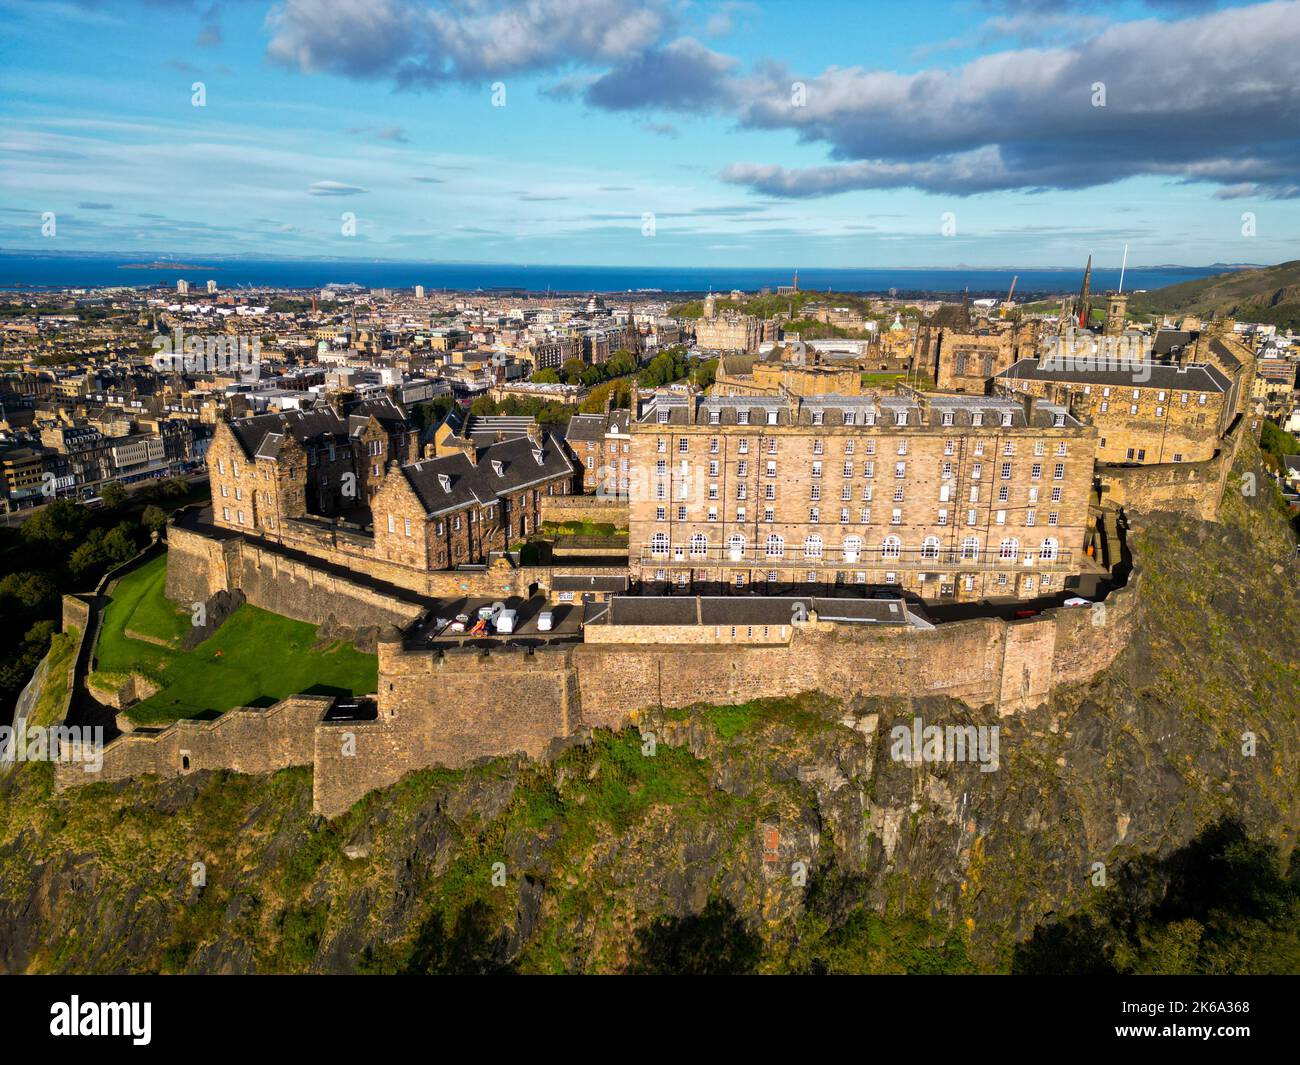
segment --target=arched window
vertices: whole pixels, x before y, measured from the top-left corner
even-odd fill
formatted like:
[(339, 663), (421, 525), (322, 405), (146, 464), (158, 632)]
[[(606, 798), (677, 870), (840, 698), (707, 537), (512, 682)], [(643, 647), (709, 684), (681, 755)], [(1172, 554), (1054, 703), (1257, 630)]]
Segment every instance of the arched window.
[(821, 537), (813, 535), (805, 538), (804, 547), (804, 557), (810, 559), (818, 559), (822, 557), (823, 542)]
[(937, 559), (939, 555), (940, 541), (938, 537), (932, 536), (928, 536), (923, 540), (921, 548), (921, 558), (930, 560)]
[(961, 547), (961, 558), (964, 560), (977, 560), (980, 552), (980, 542), (978, 537), (970, 536), (963, 539)]
[(765, 549), (767, 557), (772, 558), (784, 558), (784, 540), (780, 535), (772, 534), (767, 537), (766, 542)]
[(854, 563), (858, 561), (863, 543), (862, 538), (857, 536), (849, 536), (844, 540), (843, 549), (844, 562)]
[(650, 547), (651, 553), (655, 555), (667, 555), (669, 548), (669, 539), (667, 534), (662, 532), (656, 532), (651, 536)]
[(733, 534), (729, 540), (729, 551), (731, 560), (739, 560), (743, 558), (746, 547), (746, 540), (744, 536), (740, 534)]
[(1019, 541), (1015, 538), (1006, 538), (1001, 541), (999, 547), (999, 560), (1014, 560), (1018, 557), (1019, 551)]
[(689, 542), (690, 556), (698, 558), (703, 557), (707, 555), (708, 545), (707, 537), (703, 534), (698, 533), (692, 535)]
[(881, 547), (881, 557), (887, 559), (899, 559), (901, 552), (901, 540), (896, 536), (891, 535), (884, 538)]
[(1044, 561), (1052, 561), (1057, 558), (1058, 548), (1058, 543), (1056, 539), (1052, 538), (1043, 539), (1039, 554), (1040, 559)]

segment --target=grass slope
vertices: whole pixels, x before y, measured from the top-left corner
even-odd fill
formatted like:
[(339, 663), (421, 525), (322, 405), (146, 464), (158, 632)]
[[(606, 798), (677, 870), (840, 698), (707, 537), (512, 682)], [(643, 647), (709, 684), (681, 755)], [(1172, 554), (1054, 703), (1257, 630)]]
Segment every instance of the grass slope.
[[(244, 604), (214, 634), (191, 651), (180, 650), (180, 638), (189, 626), (189, 616), (164, 597), (165, 555), (126, 576), (117, 585), (105, 614), (96, 650), (96, 672), (112, 674), (140, 673), (162, 686), (160, 691), (127, 711), (137, 724), (159, 724), (186, 717), (212, 715), (242, 705), (269, 705), (289, 695), (307, 692), (368, 693), (377, 690), (377, 659), (342, 642), (315, 650), (316, 627)], [(168, 641), (166, 647), (128, 637), (127, 630)]]
[(1138, 315), (1181, 313), (1233, 315), (1243, 319), (1286, 326), (1300, 323), (1300, 259), (1263, 268), (1230, 271), (1210, 277), (1182, 283), (1135, 295), (1130, 301), (1129, 310)]

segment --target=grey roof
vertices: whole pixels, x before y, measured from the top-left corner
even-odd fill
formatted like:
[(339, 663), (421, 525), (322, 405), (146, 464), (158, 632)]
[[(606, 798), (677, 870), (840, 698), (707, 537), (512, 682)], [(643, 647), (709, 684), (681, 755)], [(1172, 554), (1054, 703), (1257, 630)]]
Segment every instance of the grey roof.
[(1300, 455), (1293, 455), (1291, 456), (1284, 456), (1282, 461), (1288, 475), (1293, 476), (1300, 475)]
[(906, 625), (910, 624), (907, 607), (902, 599), (826, 598), (814, 597), (778, 597), (739, 595), (735, 596), (614, 596), (609, 600), (609, 611), (598, 620), (605, 624), (653, 626), (719, 626), (788, 625), (800, 612), (805, 619), (815, 612), (820, 620), (844, 622)]
[(1230, 386), (1229, 380), (1217, 367), (1207, 364), (1190, 364), (1183, 366), (1153, 362), (1137, 363), (1114, 369), (1091, 369), (1070, 367), (1067, 360), (1044, 364), (1035, 359), (1022, 359), (997, 376), (998, 380), (1014, 379), (1096, 385), (1107, 385), (1125, 388), (1151, 388), (1205, 392), (1226, 392)]
[(473, 505), (487, 505), (501, 497), (538, 484), (573, 474), (573, 466), (549, 433), (540, 447), (527, 437), (499, 442), (476, 451), (476, 463), (463, 453), (408, 464), (400, 468), (429, 516), (449, 512)]
[(575, 413), (569, 421), (565, 435), (569, 441), (602, 441), (608, 432), (627, 436), (629, 431), (630, 411), (623, 409), (614, 409), (606, 413)]
[(587, 414), (579, 413), (573, 415), (569, 421), (565, 439), (572, 441), (603, 441), (605, 430), (605, 419), (603, 414)]
[(251, 459), (263, 450), (265, 438), (272, 434), (281, 436), (281, 440), (271, 446), (276, 453), (285, 436), (290, 436), (301, 443), (337, 441), (347, 440), (348, 424), (331, 408), (316, 407), (308, 411), (292, 411), (259, 415), (235, 420), (228, 424), (244, 452)]
[(1168, 355), (1184, 347), (1195, 339), (1196, 334), (1189, 331), (1166, 329), (1158, 329), (1153, 337), (1152, 350), (1155, 355)]
[[(869, 426), (877, 423), (884, 427), (896, 425), (899, 414), (905, 414), (907, 427), (974, 425), (977, 411), (985, 425), (1028, 426), (1026, 407), (1020, 400), (1004, 396), (928, 394), (922, 399), (904, 395), (849, 395), (827, 394), (806, 397), (722, 396), (697, 397), (693, 408), (688, 397), (657, 394), (640, 416), (641, 425), (741, 425), (740, 413), (747, 411), (748, 424), (761, 428), (768, 423), (768, 411), (777, 411), (777, 425)], [(1034, 406), (1034, 426), (1051, 426), (1059, 420), (1067, 427), (1080, 425), (1063, 406), (1042, 401)], [(667, 412), (667, 422), (659, 423), (660, 412)]]

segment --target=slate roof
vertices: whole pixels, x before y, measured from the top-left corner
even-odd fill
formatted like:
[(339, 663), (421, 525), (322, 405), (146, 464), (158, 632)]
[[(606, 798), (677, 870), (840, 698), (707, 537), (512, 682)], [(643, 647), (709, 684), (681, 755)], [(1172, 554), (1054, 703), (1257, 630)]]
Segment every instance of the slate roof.
[[(1008, 415), (1010, 427), (1023, 428), (1028, 425), (1025, 406), (1020, 400), (1002, 396), (927, 395), (923, 403), (907, 396), (841, 395), (829, 394), (806, 397), (776, 396), (698, 396), (694, 408), (687, 397), (658, 393), (641, 413), (641, 424), (740, 426), (742, 412), (747, 412), (747, 424), (760, 430), (768, 424), (768, 411), (776, 411), (776, 425), (870, 426), (895, 427), (899, 413), (906, 413), (906, 427), (975, 425), (974, 414), (980, 413), (983, 426), (1002, 425)], [(1058, 418), (1065, 427), (1080, 425), (1063, 406), (1041, 401), (1034, 406), (1034, 425), (1044, 427), (1056, 424)], [(660, 412), (667, 412), (667, 421), (660, 423)], [(718, 421), (711, 421), (712, 412), (717, 412)]]
[(604, 624), (652, 626), (676, 626), (789, 625), (796, 614), (796, 607), (801, 606), (806, 618), (815, 610), (820, 620), (848, 622), (905, 625), (910, 624), (905, 603), (900, 599), (869, 599), (755, 596), (614, 596), (609, 599), (609, 611), (598, 619)]
[[(259, 415), (235, 420), (228, 424), (244, 452), (250, 458), (262, 453), (264, 446), (277, 451), (285, 436), (290, 436), (301, 443), (343, 441), (348, 437), (348, 425), (333, 409), (317, 407), (309, 411), (292, 411)], [(267, 446), (266, 437), (272, 434), (280, 435), (282, 440)], [(264, 457), (271, 457), (272, 452), (268, 451)]]
[[(1182, 390), (1197, 392), (1226, 392), (1230, 386), (1229, 380), (1218, 368), (1208, 364), (1190, 364), (1183, 366), (1159, 363), (1136, 364), (1127, 368), (1103, 369), (1087, 369), (1071, 368), (1064, 359), (1059, 366), (1043, 364), (1033, 359), (1022, 359), (998, 375), (998, 379), (1014, 379), (1116, 386), (1122, 388), (1154, 388), (1172, 391)], [(1144, 380), (1135, 380), (1137, 365), (1141, 368)]]
[[(465, 453), (460, 453), (409, 464), (400, 468), (429, 517), (475, 505), (487, 505), (502, 497), (531, 486), (573, 474), (573, 466), (553, 437), (548, 434), (540, 447), (527, 437), (504, 441), (476, 450), (477, 462), (473, 464)], [(443, 487), (442, 477), (447, 478), (447, 487)], [(501, 465), (499, 474), (495, 464)]]

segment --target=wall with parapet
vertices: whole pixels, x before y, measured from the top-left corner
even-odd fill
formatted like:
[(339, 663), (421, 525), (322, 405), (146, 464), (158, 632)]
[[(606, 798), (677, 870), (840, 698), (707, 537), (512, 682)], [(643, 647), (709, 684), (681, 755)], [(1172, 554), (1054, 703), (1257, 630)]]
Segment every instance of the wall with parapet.
[(1199, 462), (1171, 463), (1131, 466), (1098, 465), (1096, 476), (1102, 487), (1103, 504), (1135, 511), (1162, 511), (1182, 514), (1206, 521), (1217, 521), (1219, 504), (1243, 434), (1245, 419), (1239, 419), (1223, 438), (1214, 457)]
[[(923, 629), (811, 621), (792, 623), (788, 639), (776, 644), (641, 642), (654, 634), (628, 631), (623, 642), (568, 643), (536, 648), (406, 650), (393, 632), (379, 642), (378, 716), (375, 720), (323, 721), (329, 698), (297, 696), (266, 710), (240, 708), (211, 721), (180, 721), (162, 730), (140, 729), (108, 745), (101, 780), (144, 774), (172, 775), (209, 767), (264, 773), (289, 765), (314, 764), (314, 810), (333, 818), (372, 790), (389, 785), (411, 771), (435, 765), (462, 766), (481, 758), (518, 753), (539, 758), (553, 741), (585, 728), (622, 726), (649, 707), (749, 701), (819, 690), (836, 697), (947, 695), (975, 707), (993, 703), (1005, 715), (1036, 705), (1057, 685), (1086, 679), (1110, 664), (1132, 635), (1140, 575), (1135, 567), (1128, 585), (1090, 608), (1057, 608), (1026, 620), (974, 619)], [(167, 591), (184, 597), (238, 588), (256, 605), (319, 625), (332, 615), (355, 624), (400, 624), (421, 612), (419, 606), (238, 538), (222, 540), (177, 530), (171, 542)], [(59, 786), (88, 780), (81, 766), (60, 767)], [(80, 614), (76, 601), (65, 603), (65, 614)], [(545, 584), (545, 570), (524, 571)]]
[(267, 773), (291, 766), (312, 764), (314, 753), (314, 729), (332, 703), (332, 696), (294, 696), (266, 708), (237, 707), (211, 720), (180, 720), (161, 729), (139, 728), (116, 738), (104, 747), (102, 769), (92, 774), (80, 763), (55, 763), (55, 783), (58, 788), (84, 783), (119, 780), (147, 774), (170, 777), (205, 769), (225, 769), (246, 773)]
[(629, 520), (629, 505), (626, 499), (619, 500), (588, 495), (572, 495), (560, 497), (542, 497), (540, 512), (542, 521), (555, 523), (589, 521), (596, 523), (609, 523), (621, 528), (626, 528)]

